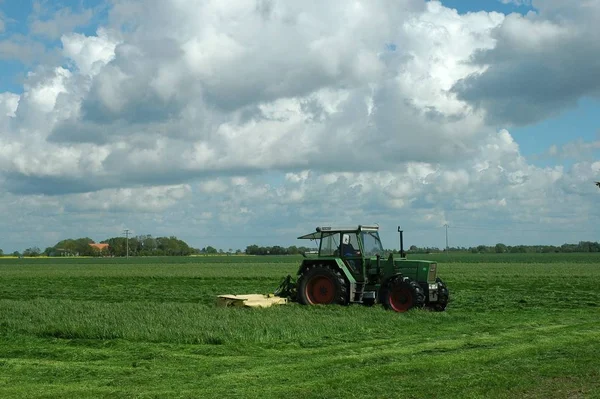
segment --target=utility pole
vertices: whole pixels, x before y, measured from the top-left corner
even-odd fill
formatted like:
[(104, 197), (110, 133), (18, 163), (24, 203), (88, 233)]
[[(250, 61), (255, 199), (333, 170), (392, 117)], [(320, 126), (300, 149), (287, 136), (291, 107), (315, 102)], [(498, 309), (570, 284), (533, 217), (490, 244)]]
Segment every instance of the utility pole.
[(126, 257), (128, 260), (129, 254), (129, 247), (128, 243), (129, 229), (125, 229), (124, 232), (124, 233), (126, 236)]
[(447, 255), (449, 253), (448, 236), (448, 230), (449, 226), (446, 222), (446, 224), (444, 224), (445, 230), (445, 235), (446, 247), (446, 251)]

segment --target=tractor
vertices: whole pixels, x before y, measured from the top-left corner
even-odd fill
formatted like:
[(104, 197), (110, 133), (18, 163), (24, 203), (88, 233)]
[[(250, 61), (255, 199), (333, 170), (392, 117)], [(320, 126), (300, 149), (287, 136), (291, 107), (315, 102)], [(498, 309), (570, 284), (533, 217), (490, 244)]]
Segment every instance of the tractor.
[(298, 237), (298, 239), (319, 240), (319, 251), (311, 256), (306, 253), (297, 273), (297, 279), (287, 276), (273, 295), (280, 297), (286, 297), (305, 305), (317, 305), (334, 304), (345, 305), (353, 303), (368, 305), (380, 303), (386, 308), (398, 312), (405, 312), (413, 308), (426, 308), (437, 311), (444, 311), (449, 301), (449, 292), (447, 286), (437, 275), (437, 264), (433, 261), (407, 259), (403, 247), (403, 232), (398, 228), (400, 235), (400, 253), (385, 257), (377, 226), (360, 226), (351, 228), (317, 227), (315, 232)]

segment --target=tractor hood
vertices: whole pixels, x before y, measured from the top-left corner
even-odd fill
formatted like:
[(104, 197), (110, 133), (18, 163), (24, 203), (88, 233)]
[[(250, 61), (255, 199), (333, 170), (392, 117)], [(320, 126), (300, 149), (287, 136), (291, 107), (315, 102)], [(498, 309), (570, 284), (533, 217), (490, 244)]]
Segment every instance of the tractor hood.
[(427, 281), (428, 283), (432, 283), (436, 281), (437, 273), (437, 262), (426, 260), (412, 260), (393, 255), (395, 256), (390, 256), (393, 267), (395, 271), (418, 281)]

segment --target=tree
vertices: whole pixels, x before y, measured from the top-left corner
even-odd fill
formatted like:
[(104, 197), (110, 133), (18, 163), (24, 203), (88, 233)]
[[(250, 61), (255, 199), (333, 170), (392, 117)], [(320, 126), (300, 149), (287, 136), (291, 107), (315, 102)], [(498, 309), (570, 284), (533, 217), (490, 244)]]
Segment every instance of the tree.
[(4, 255), (3, 252), (2, 248), (1, 250), (0, 248), (0, 257)]
[(204, 247), (202, 251), (207, 254), (216, 254), (218, 253), (217, 249), (211, 246)]
[(54, 246), (55, 253), (59, 253), (64, 255), (77, 256), (90, 256), (94, 255), (94, 250), (89, 244), (94, 242), (90, 237), (84, 237), (86, 238), (72, 239), (66, 239), (59, 242)]
[(127, 240), (125, 237), (113, 237), (101, 242), (109, 244), (109, 249), (108, 251), (111, 256), (126, 256)]
[(188, 245), (188, 244), (174, 236), (168, 237), (158, 237), (156, 240), (157, 244), (157, 248), (162, 251), (164, 255), (173, 256), (187, 256), (192, 254), (193, 250)]
[(14, 251), (12, 254), (12, 256), (16, 257), (20, 257), (21, 255), (18, 251)]
[(510, 248), (510, 252), (513, 253), (525, 253), (527, 252), (527, 248), (526, 247), (522, 245), (517, 245), (519, 246), (514, 246)]
[(299, 251), (297, 247), (295, 246), (291, 246), (287, 248), (287, 254), (294, 255), (300, 254), (299, 253)]
[(476, 247), (478, 248), (477, 249), (479, 253), (483, 253), (487, 252), (488, 247), (487, 247), (484, 245), (480, 245)]
[(259, 251), (259, 247), (256, 245), (249, 245), (251, 246), (247, 246), (245, 252), (248, 255), (257, 255)]
[(499, 243), (495, 245), (495, 252), (498, 253), (503, 253), (507, 252), (507, 246), (505, 244)]
[(41, 250), (37, 247), (30, 247), (32, 248), (28, 248), (23, 252), (23, 256), (30, 257), (36, 257), (40, 256), (41, 252)]
[(141, 246), (140, 254), (145, 255), (151, 255), (156, 254), (158, 248), (157, 244), (157, 240), (150, 235), (144, 235), (146, 236), (141, 236), (137, 237), (138, 242), (142, 245)]

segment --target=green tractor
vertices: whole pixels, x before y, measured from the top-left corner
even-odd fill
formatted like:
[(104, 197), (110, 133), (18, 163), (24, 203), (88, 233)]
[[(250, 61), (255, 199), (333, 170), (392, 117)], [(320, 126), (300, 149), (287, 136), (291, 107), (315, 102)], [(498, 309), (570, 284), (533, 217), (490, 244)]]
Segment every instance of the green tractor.
[(319, 240), (319, 252), (313, 257), (306, 255), (299, 268), (296, 282), (290, 275), (285, 279), (274, 295), (287, 297), (304, 305), (331, 304), (346, 305), (352, 303), (370, 305), (381, 303), (385, 308), (400, 312), (404, 312), (414, 308), (426, 307), (436, 311), (444, 311), (449, 301), (449, 292), (446, 285), (437, 275), (437, 263), (432, 261), (406, 259), (403, 247), (403, 233), (399, 227), (400, 239), (400, 254), (391, 254), (386, 258), (382, 257), (384, 252), (380, 239), (377, 226), (366, 226), (360, 225), (356, 228), (317, 227), (315, 232), (297, 238), (302, 239)]

